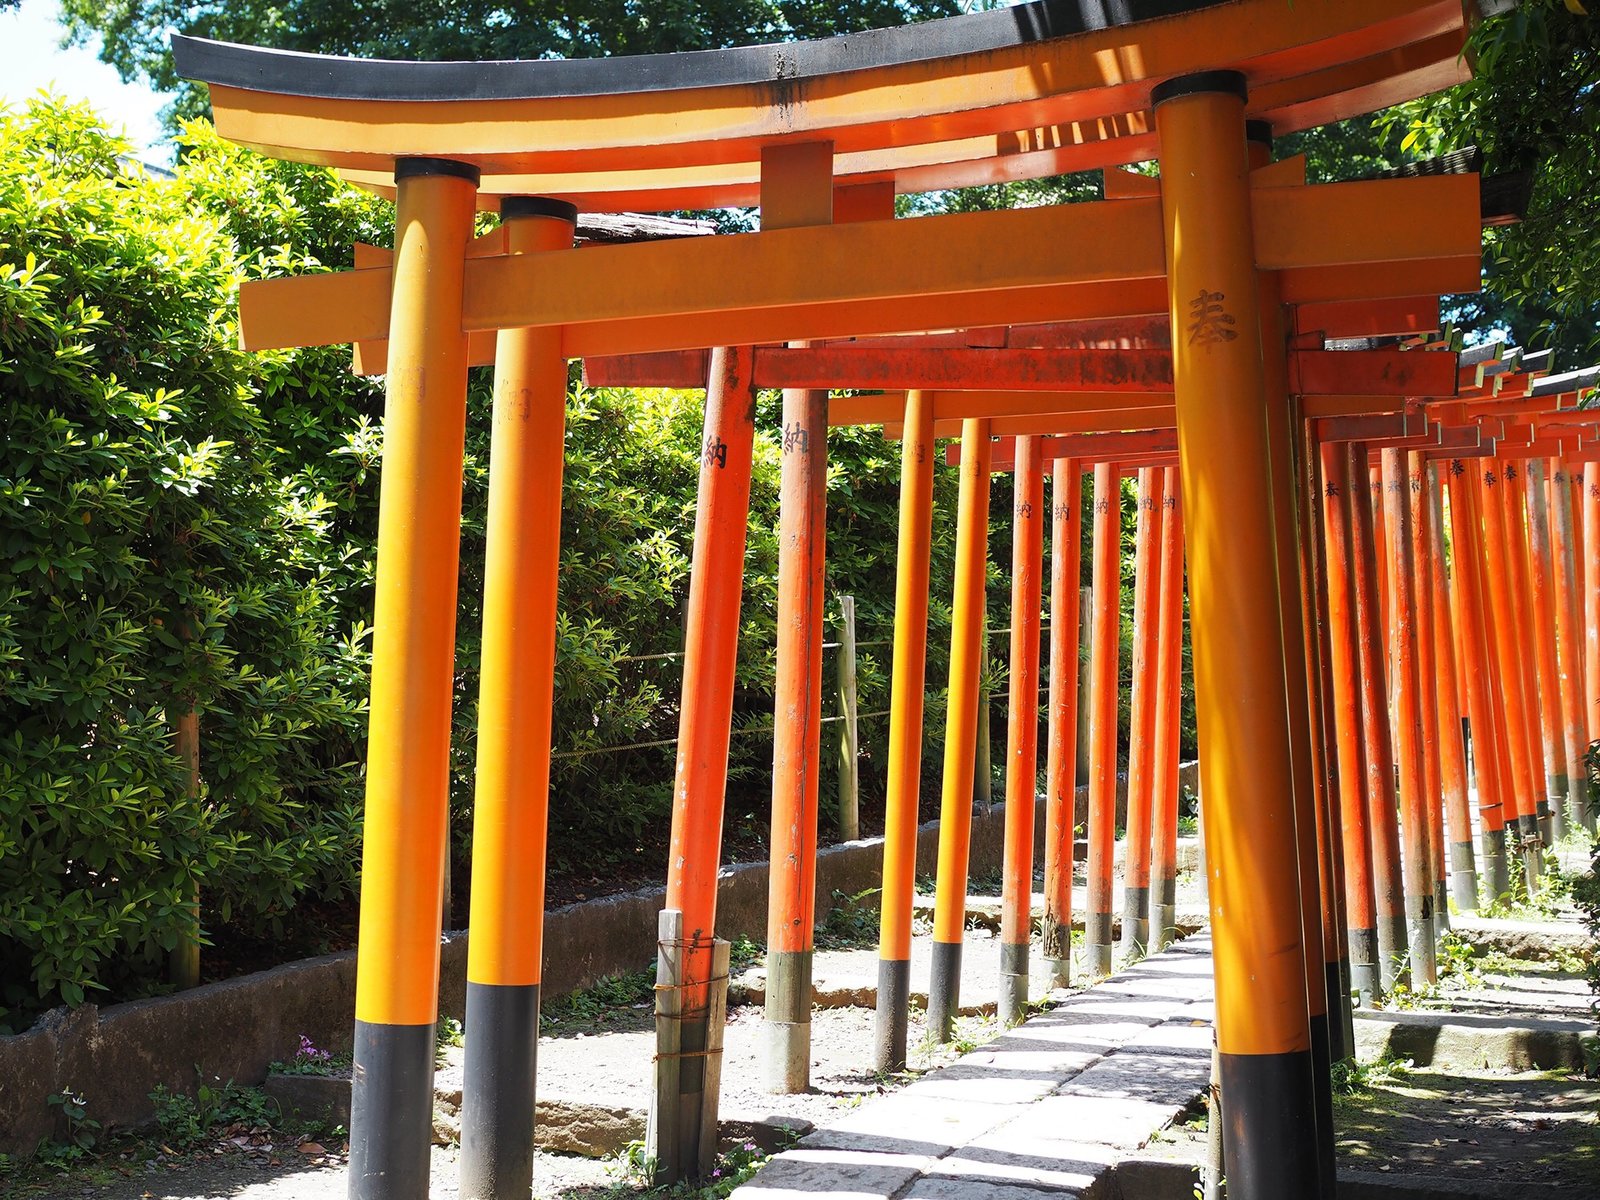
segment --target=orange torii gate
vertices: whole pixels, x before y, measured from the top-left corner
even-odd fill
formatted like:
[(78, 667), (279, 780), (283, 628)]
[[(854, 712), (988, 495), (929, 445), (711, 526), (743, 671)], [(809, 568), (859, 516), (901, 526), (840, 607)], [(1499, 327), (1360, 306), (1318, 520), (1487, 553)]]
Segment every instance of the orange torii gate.
[[(483, 337), (495, 332), (501, 418), (514, 425), (560, 403), (557, 366), (563, 357), (1094, 316), (1169, 314), (1176, 332), (1172, 374), (1187, 521), (1201, 747), (1211, 862), (1221, 1077), (1228, 1099), (1229, 1190), (1242, 1199), (1317, 1191), (1308, 1024), (1292, 827), (1281, 647), (1262, 635), (1278, 619), (1260, 345), (1259, 273), (1276, 272), (1287, 303), (1474, 290), (1480, 259), (1475, 178), (1423, 178), (1320, 187), (1251, 187), (1243, 133), (1247, 114), (1285, 132), (1415, 96), (1461, 79), (1466, 15), (1458, 0), (1350, 0), (1285, 7), (1280, 0), (1174, 0), (1159, 19), (1097, 18), (1044, 2), (823, 43), (628, 60), (451, 64), (350, 62), (176, 38), (179, 72), (208, 83), (221, 134), (280, 157), (332, 165), (398, 201), (393, 266), (246, 285), (240, 300), (247, 347), (385, 341), (388, 391), (357, 1012), (351, 1191), (358, 1198), (425, 1195), (427, 1143), (465, 371)], [(548, 768), (549, 633), (524, 622), (485, 634), (523, 709), (485, 704), (483, 719), (515, 726), (479, 776), (523, 781), (477, 827), (485, 871), (473, 924), (487, 929), (484, 904), (511, 917), (469, 968), (469, 1036), (488, 1044), (466, 1082), (463, 1195), (508, 1195), (527, 1189), (534, 1037), (522, 1018), (537, 1004), (538, 884), (523, 870), (543, 841), (542, 800), (532, 798)], [(1168, 181), (1161, 196), (1025, 211), (835, 224), (833, 198), (863, 187), (915, 192), (1154, 157)], [(560, 250), (571, 221), (545, 199), (510, 206), (530, 234), (489, 254), (472, 253), (472, 209), (524, 195), (599, 209), (703, 207), (758, 200), (779, 219), (758, 235)], [(701, 1043), (715, 891), (684, 919), (685, 1072), (698, 1086), (715, 1047)], [(508, 499), (490, 556), (531, 566), (523, 582), (548, 595), (554, 558), (520, 505)], [(500, 479), (559, 477), (559, 442), (511, 437)], [(801, 431), (818, 430), (819, 396), (794, 400)], [(721, 795), (681, 793), (678, 808), (720, 808)], [(814, 497), (815, 463), (795, 467), (796, 493)], [(793, 512), (809, 563), (819, 568), (820, 548)], [(800, 736), (801, 771), (814, 771), (813, 739)], [(668, 904), (689, 898), (674, 873)], [(711, 631), (722, 654), (734, 632)]]

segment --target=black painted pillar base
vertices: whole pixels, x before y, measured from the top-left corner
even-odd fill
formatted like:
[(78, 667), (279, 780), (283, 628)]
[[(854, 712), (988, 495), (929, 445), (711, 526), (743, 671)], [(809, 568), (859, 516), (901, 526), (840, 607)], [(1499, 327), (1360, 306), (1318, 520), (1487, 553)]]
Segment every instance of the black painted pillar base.
[(539, 985), (494, 985), (468, 982), (466, 993), (466, 1034), (461, 1127), (460, 1200), (524, 1200), (531, 1192), (534, 1146), (536, 1059), (539, 1012)]
[(355, 1023), (349, 1175), (349, 1200), (427, 1200), (429, 1189), (436, 1025), (392, 1025), (359, 1021)]
[(910, 987), (910, 960), (879, 959), (874, 1037), (875, 1067), (878, 1071), (888, 1073), (903, 1071), (907, 1064)]
[(1376, 929), (1361, 929), (1351, 928), (1348, 932), (1350, 953), (1348, 961), (1350, 989), (1357, 993), (1361, 1007), (1371, 1007), (1382, 994), (1382, 987), (1377, 934)]
[(1319, 1196), (1322, 1187), (1310, 1049), (1285, 1053), (1252, 1055), (1219, 1053), (1228, 1200), (1277, 1200)]
[(1148, 951), (1149, 938), (1150, 890), (1145, 888), (1124, 887), (1124, 911), (1120, 942), (1120, 951), (1125, 960), (1141, 957)]
[(928, 1036), (937, 1043), (943, 1044), (952, 1040), (955, 1018), (959, 1014), (960, 998), (962, 944), (935, 941), (932, 946), (932, 955), (928, 1015)]
[(1333, 1200), (1337, 1190), (1333, 1107), (1331, 1087), (1331, 1024), (1327, 1014), (1311, 1016), (1309, 1024), (1311, 1046), (1313, 1098), (1316, 1122), (1318, 1172), (1323, 1200)]
[(1484, 830), (1481, 835), (1481, 854), (1483, 866), (1483, 878), (1488, 888), (1488, 898), (1491, 903), (1509, 896), (1509, 869), (1506, 853), (1506, 834), (1503, 828), (1498, 830)]
[(1003, 1028), (1020, 1023), (1027, 1015), (1029, 980), (1029, 942), (1021, 943), (1002, 943), (1000, 947), (1000, 972), (998, 1006), (998, 1019)]
[(1061, 923), (1047, 914), (1044, 919), (1042, 933), (1042, 952), (1052, 988), (1068, 988), (1071, 983), (1071, 961), (1072, 929), (1070, 923)]
[(1090, 912), (1085, 916), (1084, 969), (1091, 979), (1104, 978), (1112, 973), (1113, 963), (1112, 915), (1108, 912)]

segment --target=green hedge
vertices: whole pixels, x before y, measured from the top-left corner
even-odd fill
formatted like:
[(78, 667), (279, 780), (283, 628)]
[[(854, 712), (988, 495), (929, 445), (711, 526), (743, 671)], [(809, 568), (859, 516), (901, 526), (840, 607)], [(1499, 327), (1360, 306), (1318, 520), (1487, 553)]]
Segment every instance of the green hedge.
[[(85, 110), (44, 99), (0, 116), (0, 568), (0, 983), (0, 1033), (54, 1004), (133, 996), (161, 988), (163, 958), (185, 932), (184, 899), (198, 887), (206, 932), (314, 948), (320, 925), (306, 899), (338, 905), (356, 889), (382, 404), (380, 383), (351, 377), (347, 347), (249, 354), (238, 351), (234, 296), (240, 279), (350, 267), (354, 242), (387, 242), (392, 210), (319, 170), (273, 162), (225, 145), (206, 124), (188, 127), (176, 180), (154, 180), (120, 164), (126, 148)], [(552, 856), (556, 867), (661, 866), (670, 803), (672, 749), (606, 750), (676, 736), (679, 663), (626, 659), (681, 650), (702, 416), (701, 394), (574, 389), (569, 402), (552, 783)], [(777, 397), (761, 397), (747, 557), (727, 832), (745, 846), (764, 838), (768, 810), (778, 474)], [(861, 641), (886, 641), (892, 629), (899, 448), (864, 428), (829, 435), (828, 589), (856, 595)], [(487, 371), (474, 371), (469, 394), (451, 797), (456, 862), (468, 863), (489, 432)], [(937, 470), (925, 794), (937, 796), (954, 545), (955, 470)], [(990, 620), (996, 630), (1009, 623), (1010, 480), (997, 475), (992, 506)], [(192, 705), (201, 715), (203, 794), (185, 794), (171, 721)], [(865, 824), (880, 819), (886, 722), (863, 724)], [(862, 649), (859, 698), (866, 712), (888, 708), (889, 645)], [(994, 691), (1004, 690), (1005, 638), (994, 638)], [(832, 788), (833, 756), (824, 754), (823, 789)]]

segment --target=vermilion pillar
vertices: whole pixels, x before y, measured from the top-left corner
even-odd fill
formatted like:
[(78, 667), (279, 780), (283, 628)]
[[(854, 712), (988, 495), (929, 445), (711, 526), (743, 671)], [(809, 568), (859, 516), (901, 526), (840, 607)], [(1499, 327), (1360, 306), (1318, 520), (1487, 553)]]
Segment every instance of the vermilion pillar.
[(1028, 993), (1037, 765), (1044, 510), (1041, 438), (1027, 435), (1017, 439), (1013, 515), (1012, 602), (1003, 877), (1000, 982), (998, 1013), (1001, 1025), (1015, 1024), (1025, 1017)]
[(467, 359), (461, 319), (465, 260), (476, 208), (477, 168), (453, 161), (417, 158), (396, 162), (396, 225), (385, 403), (383, 482), (380, 501), (357, 978), (349, 1181), (351, 1200), (423, 1200), (428, 1192), (434, 1058), (459, 550)]
[(1127, 807), (1123, 876), (1124, 902), (1120, 947), (1124, 955), (1142, 955), (1149, 943), (1151, 844), (1154, 792), (1155, 741), (1154, 732), (1159, 596), (1166, 582), (1160, 575), (1161, 562), (1157, 553), (1161, 530), (1164, 469), (1147, 467), (1139, 469), (1135, 547), (1136, 578), (1133, 623), (1132, 672)]
[(1177, 467), (1164, 468), (1160, 553), (1160, 594), (1154, 738), (1155, 763), (1151, 785), (1155, 804), (1151, 875), (1151, 934), (1153, 947), (1159, 951), (1176, 940), (1176, 895), (1179, 788), (1178, 777), (1181, 738), (1183, 610), (1183, 532)]
[(1552, 551), (1543, 459), (1533, 458), (1525, 461), (1522, 502), (1526, 517), (1527, 541), (1526, 560), (1532, 605), (1530, 630), (1536, 646), (1532, 664), (1535, 670), (1540, 713), (1539, 730), (1544, 769), (1545, 786), (1541, 794), (1546, 807), (1541, 812), (1541, 828), (1547, 843), (1562, 836), (1565, 828), (1566, 760), (1560, 712)]
[[(1407, 928), (1401, 869), (1393, 741), (1387, 697), (1382, 631), (1377, 622), (1379, 608), (1378, 579), (1383, 574), (1373, 527), (1376, 511), (1363, 488), (1350, 497), (1355, 526), (1351, 557), (1359, 660), (1363, 738), (1365, 747), (1367, 814), (1371, 844), (1381, 990), (1387, 994), (1402, 977), (1407, 951)], [(1368, 477), (1368, 451), (1358, 444), (1352, 459), (1352, 480), (1361, 481)]]
[(1558, 659), (1563, 758), (1566, 770), (1568, 802), (1572, 819), (1593, 830), (1595, 814), (1588, 807), (1584, 755), (1582, 686), (1583, 667), (1580, 583), (1575, 550), (1579, 540), (1573, 519), (1571, 474), (1563, 461), (1551, 459), (1549, 485), (1554, 577), (1553, 581)]
[(1395, 749), (1399, 788), (1401, 829), (1404, 852), (1402, 864), (1411, 967), (1414, 981), (1431, 986), (1436, 980), (1432, 871), (1426, 800), (1418, 654), (1423, 639), (1416, 620), (1418, 607), (1405, 451), (1387, 448), (1382, 451), (1386, 531), (1389, 541), (1388, 555), (1393, 675)]
[[(541, 966), (567, 370), (558, 328), (503, 330), (497, 336), (486, 545), (466, 1010), (467, 1043), (463, 1087), (460, 1194), (467, 1200), (527, 1196), (532, 1186), (536, 1057)], [(509, 197), (501, 203), (510, 254), (529, 254), (571, 247), (577, 211), (568, 203), (538, 198)]]
[(1084, 948), (1084, 966), (1092, 978), (1108, 975), (1112, 968), (1112, 879), (1115, 835), (1117, 767), (1117, 706), (1120, 621), (1120, 489), (1117, 467), (1111, 463), (1098, 463), (1094, 472), (1093, 610), (1090, 680), (1090, 787), (1087, 838), (1087, 879)]
[(1244, 78), (1231, 71), (1168, 80), (1152, 93), (1158, 136), (1174, 352), (1173, 360), (1193, 628), (1192, 636), (1216, 978), (1216, 1027), (1220, 1081), (1229, 1116), (1224, 1129), (1229, 1193), (1237, 1200), (1318, 1194), (1319, 1170), (1287, 714), (1257, 289), (1243, 114)]
[(939, 849), (928, 1017), (930, 1037), (948, 1042), (959, 1007), (962, 944), (969, 859), (977, 723), (984, 652), (983, 626), (992, 444), (988, 419), (972, 419), (963, 422), (957, 525), (957, 540)]
[(1478, 797), (1483, 881), (1492, 899), (1505, 895), (1508, 888), (1505, 830), (1505, 795), (1510, 789), (1509, 777), (1500, 770), (1497, 729), (1502, 717), (1495, 699), (1496, 666), (1486, 627), (1490, 612), (1484, 585), (1482, 529), (1478, 511), (1478, 490), (1469, 465), (1462, 460), (1451, 460), (1448, 478), (1453, 559), (1452, 598), (1462, 648), (1469, 722), (1472, 733), (1474, 782)]
[(1477, 874), (1471, 824), (1457, 680), (1462, 674), (1456, 661), (1456, 641), (1444, 559), (1445, 528), (1437, 464), (1429, 462), (1424, 473), (1431, 531), (1427, 559), (1427, 583), (1432, 595), (1436, 673), (1429, 680), (1437, 698), (1437, 722), (1441, 785), (1448, 826), (1450, 895), (1459, 909), (1467, 913), (1477, 908)]
[(1081, 469), (1077, 460), (1057, 458), (1052, 467), (1052, 537), (1049, 681), (1047, 743), (1044, 910), (1042, 917), (1042, 949), (1055, 987), (1066, 987), (1070, 982), (1073, 865), (1075, 845), (1076, 773), (1077, 758), (1081, 543)]
[(1450, 682), (1439, 670), (1431, 563), (1435, 541), (1432, 506), (1426, 488), (1426, 461), (1422, 453), (1414, 450), (1405, 455), (1412, 548), (1413, 585), (1416, 605), (1416, 660), (1418, 672), (1418, 701), (1423, 757), (1423, 803), (1427, 829), (1428, 878), (1432, 888), (1433, 935), (1439, 939), (1449, 927), (1445, 853), (1439, 693), (1441, 682)]
[(1587, 739), (1591, 743), (1600, 739), (1600, 463), (1592, 462), (1585, 465), (1583, 481), (1583, 561), (1582, 582), (1584, 593), (1586, 703), (1587, 711)]
[[(706, 1078), (704, 1055), (708, 1025), (722, 1015), (710, 1012), (710, 999), (722, 993), (706, 986), (712, 974), (720, 851), (735, 681), (754, 434), (753, 357), (749, 348), (716, 348), (710, 355), (685, 632), (682, 684), (665, 907), (682, 914), (681, 980), (679, 1045), (683, 1056), (673, 1066), (681, 1101), (676, 1116), (654, 1113), (657, 1132), (678, 1127), (679, 1144), (695, 1144), (686, 1127), (709, 1110), (693, 1098), (704, 1094)], [(680, 1169), (696, 1162), (691, 1153)]]
[[(827, 391), (784, 388), (782, 416), (772, 818), (770, 856), (766, 1002), (768, 1087), (775, 1092), (803, 1091), (808, 1085), (814, 925), (825, 554)], [(832, 142), (810, 142), (766, 147), (761, 156), (762, 221), (765, 228), (828, 224), (833, 218)]]
[(921, 391), (907, 392), (906, 417), (902, 441), (902, 467), (888, 767), (875, 1044), (875, 1060), (879, 1071), (901, 1071), (906, 1063), (910, 993), (910, 962), (922, 753), (933, 491), (934, 447), (931, 396)]
[[(1530, 744), (1529, 706), (1537, 703), (1525, 681), (1523, 650), (1515, 625), (1525, 611), (1517, 604), (1516, 565), (1509, 561), (1505, 493), (1515, 485), (1491, 464), (1482, 476), (1478, 499), (1483, 520), (1484, 570), (1490, 617), (1485, 632), (1497, 666), (1498, 693), (1504, 718), (1500, 725), (1506, 735), (1506, 762), (1511, 779), (1511, 799), (1506, 824), (1516, 830), (1528, 884), (1534, 886), (1538, 872), (1527, 860), (1537, 853), (1535, 753)], [(1536, 845), (1527, 845), (1531, 834)]]
[(1354, 588), (1352, 565), (1353, 554), (1352, 505), (1365, 503), (1364, 493), (1351, 494), (1350, 448), (1342, 443), (1326, 443), (1321, 446), (1329, 659), (1343, 853), (1351, 983), (1367, 1006), (1382, 993), (1373, 879), (1372, 842), (1369, 828), (1366, 749), (1363, 739), (1361, 674), (1358, 653), (1356, 612), (1360, 599)]

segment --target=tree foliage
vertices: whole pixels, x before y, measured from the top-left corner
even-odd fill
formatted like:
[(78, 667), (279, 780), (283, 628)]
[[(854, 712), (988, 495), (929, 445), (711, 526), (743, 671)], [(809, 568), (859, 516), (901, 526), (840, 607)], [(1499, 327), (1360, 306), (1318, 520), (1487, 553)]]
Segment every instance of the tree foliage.
[(1391, 119), (1404, 133), (1404, 150), (1428, 154), (1475, 145), (1483, 152), (1485, 173), (1533, 172), (1534, 180), (1529, 212), (1522, 223), (1487, 232), (1485, 295), (1463, 301), (1463, 318), (1469, 322), (1509, 327), (1518, 341), (1536, 346), (1555, 345), (1569, 368), (1589, 361), (1600, 347), (1600, 107), (1594, 88), (1600, 81), (1600, 18), (1565, 0), (1523, 0), (1514, 10), (1481, 23), (1473, 33), (1469, 49), (1475, 76), (1467, 82), (1394, 111)]
[[(240, 268), (223, 222), (197, 209), (185, 189), (131, 177), (118, 162), (125, 148), (82, 109), (40, 101), (26, 115), (0, 117), (0, 578), (0, 897), (0, 1012), (56, 996), (71, 1001), (151, 972), (187, 924), (181, 905), (197, 883), (223, 918), (271, 929), (305, 889), (336, 898), (352, 881), (346, 855), (357, 817), (354, 752), (362, 720), (363, 629), (333, 630), (324, 616), (334, 578), (325, 561), (329, 503), (285, 473), (247, 377), (228, 298)], [(189, 796), (171, 743), (174, 718), (197, 708), (208, 748), (205, 793)]]
[[(100, 55), (128, 80), (142, 77), (164, 92), (179, 88), (166, 43), (172, 32), (289, 50), (362, 57), (443, 60), (577, 58), (700, 50), (796, 39), (811, 39), (952, 15), (961, 10), (956, 0), (650, 0), (516, 0), (509, 4), (495, 0), (375, 0), (357, 6), (335, 0), (207, 0), (178, 8), (164, 0), (127, 0), (110, 6), (97, 0), (61, 0), (68, 29), (80, 43), (101, 38)], [(203, 95), (187, 91), (179, 107), (190, 114), (203, 111)]]

